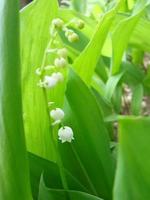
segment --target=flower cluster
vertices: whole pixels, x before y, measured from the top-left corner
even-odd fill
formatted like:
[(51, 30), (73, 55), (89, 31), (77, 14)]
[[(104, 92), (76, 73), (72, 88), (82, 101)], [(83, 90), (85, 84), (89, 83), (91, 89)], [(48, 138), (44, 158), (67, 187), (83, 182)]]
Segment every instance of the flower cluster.
[[(84, 28), (84, 22), (81, 20), (77, 19), (73, 19), (66, 23), (61, 19), (60, 18), (56, 18), (52, 20), (52, 23), (50, 29), (50, 36), (51, 34), (50, 40), (46, 49), (45, 52), (42, 62), (42, 64), (40, 68), (36, 69), (35, 73), (40, 77), (40, 79), (38, 83), (38, 86), (48, 89), (52, 89), (53, 88), (64, 80), (64, 76), (62, 72), (63, 69), (67, 67), (68, 63), (68, 52), (66, 48), (56, 48), (57, 45), (59, 45), (58, 39), (57, 41), (56, 38), (59, 32), (60, 31), (64, 32), (65, 37), (67, 38), (69, 42), (74, 43), (72, 42), (76, 42), (79, 40), (79, 36), (74, 30), (69, 28), (70, 26), (75, 28), (82, 29)], [(70, 127), (62, 125), (62, 119), (63, 119), (65, 115), (63, 110), (59, 108), (57, 108), (50, 111), (50, 116), (53, 120), (53, 121), (52, 125), (61, 124), (61, 128), (58, 131), (58, 136), (62, 143), (67, 142), (71, 142), (74, 138), (73, 134), (73, 130)], [(51, 65), (46, 66), (47, 56), (48, 53), (53, 54), (54, 54), (52, 58)], [(49, 102), (48, 105), (50, 106), (55, 102)], [(49, 73), (45, 72), (49, 71)]]
[[(55, 29), (64, 31), (65, 35), (65, 36), (68, 40), (69, 42), (74, 43), (72, 42), (77, 42), (79, 39), (79, 37), (77, 33), (74, 33), (76, 32), (72, 29), (68, 28), (68, 26), (72, 26), (79, 29), (83, 29), (85, 25), (83, 20), (79, 19), (75, 19), (77, 18), (71, 20), (66, 24), (65, 25), (64, 21), (59, 18), (54, 19), (52, 22), (54, 28), (55, 26)], [(53, 31), (50, 32), (53, 33)]]
[[(73, 134), (73, 130), (69, 127), (67, 126), (63, 126), (58, 130), (58, 134), (59, 140), (61, 140), (62, 143), (67, 142), (71, 142), (74, 138)], [(50, 111), (50, 116), (54, 121), (53, 125), (60, 124), (65, 115), (63, 110), (59, 108), (57, 108)]]
[[(55, 70), (59, 69), (58, 70), (67, 66), (68, 61), (67, 60), (68, 52), (66, 48), (60, 48), (62, 49), (58, 49), (56, 52), (57, 57), (55, 58), (54, 63), (53, 65), (48, 66), (44, 67), (45, 72), (47, 70)], [(55, 87), (56, 85), (64, 80), (64, 77), (62, 73), (60, 72), (54, 72), (50, 75), (46, 75), (42, 78), (43, 79), (39, 81), (38, 86), (50, 89)], [(42, 73), (40, 68), (39, 68), (37, 69), (36, 70), (36, 74), (40, 76), (41, 76)]]

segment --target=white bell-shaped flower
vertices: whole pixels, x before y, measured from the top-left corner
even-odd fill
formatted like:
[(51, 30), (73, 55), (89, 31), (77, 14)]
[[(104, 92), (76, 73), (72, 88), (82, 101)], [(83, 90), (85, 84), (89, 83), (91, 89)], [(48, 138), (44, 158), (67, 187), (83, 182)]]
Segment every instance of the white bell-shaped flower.
[(58, 49), (57, 53), (58, 55), (59, 56), (65, 58), (67, 58), (68, 54), (68, 52), (66, 48), (61, 48), (63, 49)]
[(69, 127), (67, 126), (63, 126), (65, 127), (61, 127), (58, 132), (59, 140), (61, 140), (62, 143), (67, 142), (72, 142), (70, 141), (74, 140), (73, 134), (73, 130)]
[(51, 88), (55, 87), (57, 83), (57, 79), (53, 78), (55, 77), (49, 76), (45, 76), (44, 79), (43, 84), (44, 82), (44, 87), (47, 88)]
[(54, 74), (53, 72), (51, 76), (57, 80), (57, 82), (62, 82), (64, 79), (64, 77), (62, 73), (58, 72), (54, 72)]
[(59, 124), (64, 117), (64, 115), (65, 115), (63, 110), (59, 108), (57, 108), (55, 109), (50, 111), (50, 115), (51, 117), (54, 121), (53, 125)]
[(62, 58), (56, 58), (54, 62), (54, 65), (57, 67), (61, 68), (66, 67), (67, 63), (67, 60), (65, 58), (61, 57)]

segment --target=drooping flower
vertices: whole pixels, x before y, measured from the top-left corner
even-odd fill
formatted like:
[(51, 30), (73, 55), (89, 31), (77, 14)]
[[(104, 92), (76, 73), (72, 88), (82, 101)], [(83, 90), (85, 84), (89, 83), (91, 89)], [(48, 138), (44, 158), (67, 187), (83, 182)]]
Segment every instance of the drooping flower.
[(57, 83), (57, 79), (53, 78), (55, 77), (49, 76), (46, 75), (44, 78), (44, 79), (43, 83), (45, 88), (51, 88), (55, 87)]
[(58, 72), (54, 72), (54, 74), (53, 72), (51, 76), (55, 79), (58, 81), (56, 82), (62, 82), (64, 79), (64, 77), (62, 73)]
[(50, 115), (51, 117), (54, 121), (53, 125), (59, 124), (64, 117), (64, 115), (65, 115), (63, 110), (59, 108), (57, 108), (55, 109), (50, 111)]
[(66, 67), (67, 63), (67, 60), (65, 58), (61, 57), (62, 58), (56, 58), (54, 62), (54, 65), (57, 67), (61, 68)]
[(67, 142), (72, 142), (70, 141), (74, 140), (73, 131), (70, 127), (66, 126), (62, 127), (61, 127), (58, 132), (59, 140), (61, 140), (62, 143)]

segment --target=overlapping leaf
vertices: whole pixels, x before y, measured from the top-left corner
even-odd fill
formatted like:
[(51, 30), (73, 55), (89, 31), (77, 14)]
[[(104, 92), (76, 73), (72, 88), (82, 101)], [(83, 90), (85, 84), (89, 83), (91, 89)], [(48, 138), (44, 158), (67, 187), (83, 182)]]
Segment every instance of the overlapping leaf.
[[(37, 87), (37, 83), (40, 79), (35, 76), (35, 70), (39, 67), (41, 67), (43, 56), (48, 42), (50, 38), (49, 31), (50, 24), (52, 19), (57, 15), (57, 0), (46, 1), (48, 0), (36, 0), (26, 8), (22, 10), (21, 15), (21, 44), (22, 50), (21, 48), (22, 68), (22, 85), (23, 99), (24, 117), (26, 138), (28, 150), (37, 154), (45, 158), (54, 159), (54, 154), (52, 146), (49, 132), (50, 132), (49, 128), (49, 124), (47, 112), (47, 102), (45, 101), (42, 89)], [(60, 96), (62, 99), (63, 95)], [(59, 96), (58, 101), (60, 102)]]
[(142, 15), (144, 10), (147, 5), (145, 0), (142, 0), (136, 4), (134, 11), (133, 9), (133, 13), (131, 16), (127, 18), (122, 20), (118, 25), (112, 34), (112, 39), (113, 53), (111, 67), (112, 68), (111, 71), (112, 75), (118, 74), (120, 70), (120, 66), (124, 52), (127, 47), (130, 37), (135, 27)]
[(150, 195), (150, 189), (149, 191), (150, 183), (150, 162), (149, 157), (150, 151), (150, 147), (149, 143), (150, 139), (150, 118), (134, 117), (124, 117), (120, 120), (119, 137), (119, 151), (117, 171), (115, 184), (114, 195), (114, 200), (131, 200), (136, 199), (138, 200), (149, 199)]
[(20, 68), (19, 35), (19, 18), (18, 14), (19, 10), (19, 5), (18, 1), (10, 0), (1, 0), (0, 3), (0, 68), (0, 178), (0, 199), (3, 200), (20, 200), (20, 195), (22, 200), (30, 200), (32, 199), (30, 190), (29, 175), (27, 163), (27, 157), (25, 145), (24, 131), (23, 126), (21, 102), (21, 91)]
[(66, 105), (66, 117), (65, 124), (68, 125), (68, 124), (72, 127), (74, 131), (74, 135), (75, 139), (72, 144), (59, 144), (60, 151), (65, 168), (69, 171), (88, 189), (89, 193), (97, 195), (105, 199), (111, 199), (111, 192), (113, 180), (113, 164), (109, 148), (109, 138), (102, 116), (101, 111), (97, 103), (95, 98), (87, 87), (75, 73), (71, 71), (69, 78), (66, 95), (69, 104)]
[(109, 30), (118, 8), (119, 8), (120, 4), (120, 1), (117, 5), (105, 14), (104, 15), (98, 24), (95, 32), (92, 38), (87, 46), (77, 59), (76, 59), (74, 63), (74, 67), (77, 72), (84, 81), (88, 84), (90, 84), (97, 62), (98, 62), (101, 51)]

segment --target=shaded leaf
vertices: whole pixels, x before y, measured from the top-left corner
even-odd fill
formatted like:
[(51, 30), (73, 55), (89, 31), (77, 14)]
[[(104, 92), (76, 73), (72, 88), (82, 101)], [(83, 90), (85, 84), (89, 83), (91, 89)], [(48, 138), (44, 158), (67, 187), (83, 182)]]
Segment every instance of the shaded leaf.
[(24, 131), (23, 127), (21, 94), (21, 90), (20, 85), (21, 85), (20, 76), (19, 35), (19, 5), (18, 1), (10, 0), (1, 0), (0, 3), (0, 199), (3, 200), (20, 200), (20, 194), (22, 200), (32, 200), (30, 189), (29, 176), (27, 161), (27, 155), (25, 145)]

